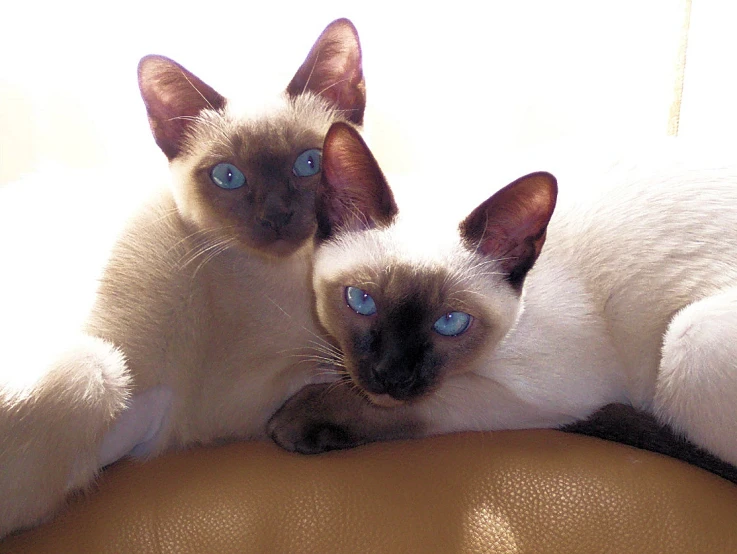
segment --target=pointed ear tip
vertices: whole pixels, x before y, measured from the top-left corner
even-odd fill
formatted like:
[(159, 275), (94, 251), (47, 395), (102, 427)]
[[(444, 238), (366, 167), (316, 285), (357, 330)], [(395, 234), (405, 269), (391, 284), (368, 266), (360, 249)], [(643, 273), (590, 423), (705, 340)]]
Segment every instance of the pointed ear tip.
[(139, 67), (150, 64), (155, 63), (167, 62), (171, 62), (171, 60), (164, 56), (156, 54), (149, 54), (142, 57), (139, 62)]
[(146, 75), (150, 74), (158, 68), (165, 66), (169, 67), (179, 65), (169, 58), (161, 55), (150, 54), (142, 57), (140, 60), (137, 67), (137, 71), (139, 79)]
[(335, 140), (344, 137), (352, 138), (356, 137), (361, 138), (358, 132), (354, 127), (347, 123), (342, 121), (337, 121), (332, 124), (327, 133), (324, 142), (326, 146), (330, 144)]
[(553, 187), (557, 187), (557, 179), (553, 174), (549, 172), (543, 171), (544, 172), (540, 172), (548, 181), (551, 185)]
[(556, 177), (552, 174), (548, 172), (544, 171), (540, 171), (531, 174), (526, 177), (529, 178), (542, 185), (549, 193), (554, 199), (557, 195), (558, 189), (557, 181)]
[(536, 171), (525, 176), (523, 179), (532, 178), (537, 180), (540, 179), (553, 185), (557, 184), (557, 180), (555, 176), (549, 172), (545, 171)]
[(150, 55), (143, 56), (139, 61), (137, 67), (137, 72), (140, 77), (146, 69), (154, 60), (157, 56), (149, 54)]
[(360, 51), (360, 43), (358, 31), (353, 23), (348, 18), (339, 18), (330, 23), (323, 32), (323, 35), (340, 36), (342, 40), (347, 42), (350, 38), (355, 42), (355, 47)]
[(348, 29), (357, 35), (357, 30), (355, 26), (350, 19), (344, 17), (336, 19), (329, 24), (326, 29), (333, 29), (335, 28)]
[(331, 22), (328, 26), (347, 26), (355, 29), (355, 27), (351, 20), (345, 17), (340, 17), (342, 18), (338, 18)]

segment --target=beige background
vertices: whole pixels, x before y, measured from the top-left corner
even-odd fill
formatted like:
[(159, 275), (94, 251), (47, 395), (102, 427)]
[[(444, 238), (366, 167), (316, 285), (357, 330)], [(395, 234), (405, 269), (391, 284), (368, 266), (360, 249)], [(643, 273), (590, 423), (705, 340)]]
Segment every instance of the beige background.
[[(132, 2), (116, 5), (73, 1), (5, 3), (0, 46), (0, 185), (34, 172), (73, 168), (164, 166), (164, 159), (151, 139), (136, 83), (135, 68), (140, 57), (149, 53), (168, 54), (227, 96), (280, 92), (326, 23), (344, 15), (355, 22), (363, 42), (368, 93), (367, 138), (387, 172), (405, 172), (439, 163), (477, 166), (481, 172), (522, 152), (546, 150), (550, 145), (580, 143), (592, 148), (613, 137), (626, 143), (666, 136), (672, 103), (676, 96), (679, 53), (687, 8), (686, 0), (623, 0), (611, 2), (529, 0), (477, 2), (458, 1), (444, 9), (438, 5), (395, 2), (258, 2), (210, 1), (199, 6), (165, 1)], [(680, 133), (697, 139), (731, 135), (737, 121), (733, 99), (737, 97), (734, 73), (737, 43), (733, 30), (737, 9), (730, 0), (693, 0)]]

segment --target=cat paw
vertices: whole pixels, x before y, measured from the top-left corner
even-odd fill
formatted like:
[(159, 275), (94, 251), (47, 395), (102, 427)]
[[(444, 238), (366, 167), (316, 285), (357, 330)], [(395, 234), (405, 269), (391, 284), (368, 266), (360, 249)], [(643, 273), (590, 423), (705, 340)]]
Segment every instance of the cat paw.
[(267, 432), (270, 438), (279, 446), (287, 451), (305, 454), (316, 454), (333, 450), (350, 448), (362, 443), (351, 431), (348, 426), (336, 422), (331, 419), (329, 410), (321, 405), (329, 385), (310, 385), (304, 388), (287, 401), (272, 417), (267, 425)]
[(349, 432), (339, 426), (325, 422), (310, 422), (298, 423), (294, 425), (285, 425), (281, 421), (269, 426), (269, 436), (280, 447), (288, 451), (303, 454), (317, 454), (333, 450), (349, 448), (355, 445)]

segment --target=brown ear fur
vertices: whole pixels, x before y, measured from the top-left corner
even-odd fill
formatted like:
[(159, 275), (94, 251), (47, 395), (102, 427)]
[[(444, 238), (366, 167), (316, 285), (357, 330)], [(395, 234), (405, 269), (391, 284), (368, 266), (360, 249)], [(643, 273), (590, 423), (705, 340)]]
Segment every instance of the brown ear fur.
[(327, 26), (314, 45), (287, 88), (287, 93), (293, 97), (310, 91), (327, 99), (344, 112), (346, 119), (358, 125), (362, 125), (366, 100), (365, 84), (362, 69), (362, 55), (357, 31), (348, 19), (338, 19)]
[(317, 239), (322, 240), (332, 237), (337, 229), (346, 229), (357, 230), (389, 225), (398, 211), (393, 195), (377, 162), (357, 131), (346, 123), (338, 122), (332, 125), (326, 136), (323, 149), (322, 168), (322, 178), (316, 202), (318, 226)]
[(150, 55), (141, 59), (138, 66), (139, 88), (146, 107), (152, 132), (157, 143), (169, 160), (176, 158), (181, 152), (187, 128), (195, 117), (204, 109), (221, 110), (225, 105), (226, 99), (186, 69), (172, 60), (163, 56)]
[(474, 210), (460, 225), (460, 234), (468, 247), (498, 261), (508, 280), (515, 288), (520, 289), (527, 273), (532, 267), (540, 253), (546, 237), (547, 226), (555, 208), (557, 193), (557, 181), (553, 175), (543, 172), (538, 172), (522, 177), (500, 190)]

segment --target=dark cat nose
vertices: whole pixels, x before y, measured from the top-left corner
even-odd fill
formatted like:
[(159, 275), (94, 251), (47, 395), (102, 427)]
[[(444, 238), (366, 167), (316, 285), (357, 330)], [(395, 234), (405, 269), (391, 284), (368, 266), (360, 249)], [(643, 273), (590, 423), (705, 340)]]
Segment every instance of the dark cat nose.
[(294, 211), (281, 211), (267, 214), (261, 219), (261, 225), (277, 231), (287, 226), (294, 216)]
[(417, 378), (413, 371), (406, 370), (402, 371), (395, 367), (389, 367), (381, 363), (371, 368), (371, 384), (370, 391), (376, 394), (387, 394), (396, 399), (406, 399), (413, 395), (413, 391), (417, 388)]

